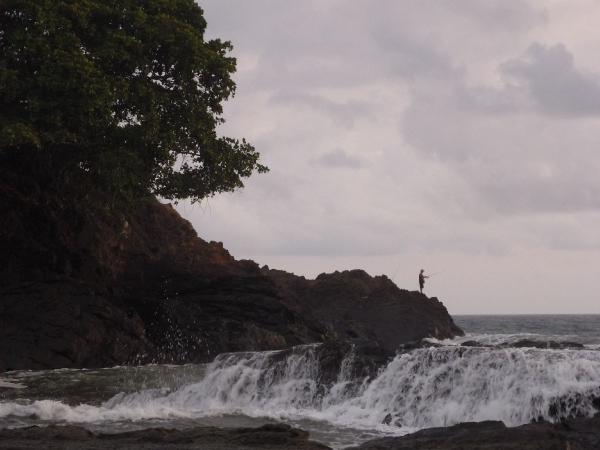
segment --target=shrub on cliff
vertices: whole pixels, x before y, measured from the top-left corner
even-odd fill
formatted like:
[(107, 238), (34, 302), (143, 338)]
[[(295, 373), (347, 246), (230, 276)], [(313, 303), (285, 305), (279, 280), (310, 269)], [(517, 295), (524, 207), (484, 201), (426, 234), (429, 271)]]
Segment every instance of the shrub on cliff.
[(119, 197), (133, 198), (150, 192), (170, 199), (189, 198), (196, 201), (218, 192), (230, 191), (243, 186), (242, 179), (268, 168), (258, 163), (259, 154), (247, 141), (217, 136), (216, 128), (222, 121), (222, 102), (234, 94), (235, 84), (231, 78), (237, 61), (229, 55), (230, 42), (203, 39), (206, 25), (201, 8), (191, 0), (5, 0), (0, 5), (0, 161), (4, 168), (36, 178), (41, 183), (59, 188), (100, 189)]

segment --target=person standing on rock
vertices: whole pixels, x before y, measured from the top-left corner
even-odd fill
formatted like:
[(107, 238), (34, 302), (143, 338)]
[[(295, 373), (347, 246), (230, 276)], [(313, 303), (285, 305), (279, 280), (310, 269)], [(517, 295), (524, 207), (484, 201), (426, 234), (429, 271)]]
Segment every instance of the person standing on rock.
[(425, 270), (421, 269), (419, 275), (419, 280), (420, 292), (422, 295), (426, 277), (427, 278), (429, 278), (429, 276), (424, 275), (424, 271)]

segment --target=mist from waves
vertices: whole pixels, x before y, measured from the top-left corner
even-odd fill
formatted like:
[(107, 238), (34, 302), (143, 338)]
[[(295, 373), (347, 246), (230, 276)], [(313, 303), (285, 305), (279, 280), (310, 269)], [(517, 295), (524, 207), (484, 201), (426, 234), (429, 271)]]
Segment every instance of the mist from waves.
[(449, 346), (422, 348), (398, 355), (371, 378), (353, 379), (348, 368), (352, 366), (354, 355), (351, 351), (341, 364), (335, 381), (326, 385), (319, 383), (320, 366), (316, 351), (317, 346), (299, 346), (290, 351), (255, 352), (222, 354), (207, 367), (200, 379), (172, 389), (156, 388), (118, 394), (98, 405), (88, 404), (71, 405), (61, 400), (0, 401), (0, 421), (17, 418), (26, 421), (32, 418), (47, 423), (79, 423), (88, 424), (130, 422), (142, 422), (155, 419), (168, 420), (237, 415), (248, 417), (264, 417), (296, 423), (303, 421), (324, 422), (341, 427), (401, 434), (428, 427), (445, 426), (467, 421), (500, 420), (511, 426), (518, 425), (542, 418), (551, 421), (574, 415), (593, 415), (600, 395), (600, 352), (595, 350), (554, 350), (530, 348), (494, 348)]

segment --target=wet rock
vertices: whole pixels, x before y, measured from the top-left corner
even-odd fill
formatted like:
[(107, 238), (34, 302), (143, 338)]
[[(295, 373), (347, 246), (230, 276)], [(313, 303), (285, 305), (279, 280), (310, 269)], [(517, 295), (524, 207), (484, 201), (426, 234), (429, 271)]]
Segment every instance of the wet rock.
[(113, 434), (97, 434), (76, 426), (64, 426), (34, 427), (0, 430), (0, 449), (26, 450), (43, 448), (49, 450), (73, 450), (77, 449), (98, 450), (128, 449), (145, 450), (189, 450), (195, 449), (210, 450), (237, 450), (274, 449), (326, 450), (330, 448), (310, 440), (307, 432), (282, 424), (269, 424), (256, 428), (243, 428), (223, 429), (211, 427), (200, 427), (183, 430), (157, 428)]
[(409, 352), (413, 350), (424, 348), (436, 348), (443, 347), (443, 344), (432, 342), (427, 339), (422, 339), (420, 340), (407, 342), (402, 344), (398, 347), (398, 353), (405, 353)]
[(545, 422), (534, 423), (512, 428), (506, 427), (502, 422), (494, 421), (489, 421), (474, 423), (463, 423), (450, 427), (425, 429), (415, 433), (401, 437), (392, 437), (372, 440), (352, 449), (357, 450), (510, 450), (596, 450), (600, 448), (600, 414), (592, 418), (577, 418), (558, 424), (552, 424)]
[(474, 340), (470, 340), (460, 343), (461, 346), (466, 347), (473, 347), (502, 348), (527, 348), (550, 349), (582, 349), (586, 347), (578, 342), (564, 341), (539, 341), (528, 339), (522, 339), (514, 342), (503, 342), (495, 344), (484, 344)]
[(371, 378), (375, 376), (380, 368), (383, 367), (393, 358), (394, 354), (370, 342), (359, 342), (351, 343), (347, 341), (329, 339), (315, 349), (319, 370), (317, 381), (321, 386), (330, 386), (334, 383), (339, 380), (340, 376), (346, 380), (355, 380), (359, 382), (366, 378)]
[(503, 347), (526, 348), (553, 349), (583, 349), (584, 345), (580, 343), (575, 342), (563, 341), (536, 341), (527, 339), (523, 339), (512, 343), (504, 343), (499, 345)]
[[(594, 411), (600, 411), (600, 396), (594, 394), (594, 389), (589, 392), (587, 393), (568, 393), (551, 401), (548, 408), (548, 412), (551, 418), (558, 420), (558, 419), (567, 417), (570, 418), (581, 417), (581, 405), (587, 405), (587, 409)], [(596, 392), (600, 389), (600, 380), (599, 383)]]

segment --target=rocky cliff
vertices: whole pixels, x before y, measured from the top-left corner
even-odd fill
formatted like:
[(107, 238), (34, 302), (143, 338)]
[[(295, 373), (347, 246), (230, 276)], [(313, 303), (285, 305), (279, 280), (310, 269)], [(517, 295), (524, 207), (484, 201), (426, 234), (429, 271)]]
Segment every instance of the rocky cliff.
[(387, 352), (394, 353), (401, 345), (421, 340), (426, 337), (435, 337), (441, 339), (450, 338), (464, 333), (452, 321), (445, 306), (436, 298), (429, 298), (419, 292), (400, 289), (385, 275), (372, 277), (363, 270), (353, 270), (320, 275), (313, 281), (279, 270), (271, 270), (267, 267), (263, 267), (263, 273), (273, 279), (283, 295), (282, 300), (290, 309), (325, 326), (329, 333), (344, 340), (375, 343)]
[(206, 361), (225, 351), (278, 349), (331, 337), (360, 340), (392, 352), (399, 344), (428, 336), (443, 338), (461, 333), (439, 301), (411, 292), (399, 290), (387, 277), (371, 277), (362, 271), (335, 273), (308, 280), (285, 272), (261, 269), (253, 261), (237, 261), (218, 243), (205, 241), (198, 237), (190, 223), (180, 217), (170, 205), (161, 204), (155, 198), (146, 198), (127, 208), (114, 209), (101, 199), (83, 196), (84, 200), (76, 203), (5, 174), (0, 189), (0, 370), (23, 368), (88, 367), (151, 361), (162, 362)]

